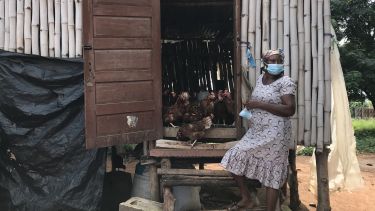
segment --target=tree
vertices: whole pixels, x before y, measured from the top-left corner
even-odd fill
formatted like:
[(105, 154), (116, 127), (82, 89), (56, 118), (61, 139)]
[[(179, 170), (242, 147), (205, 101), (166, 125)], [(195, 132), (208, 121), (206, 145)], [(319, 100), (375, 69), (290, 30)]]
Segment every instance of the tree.
[(338, 41), (343, 44), (339, 46), (341, 60), (348, 92), (349, 100), (354, 101), (358, 100), (363, 101), (366, 97), (373, 103), (375, 103), (375, 21), (375, 0), (331, 0), (332, 22), (336, 32)]

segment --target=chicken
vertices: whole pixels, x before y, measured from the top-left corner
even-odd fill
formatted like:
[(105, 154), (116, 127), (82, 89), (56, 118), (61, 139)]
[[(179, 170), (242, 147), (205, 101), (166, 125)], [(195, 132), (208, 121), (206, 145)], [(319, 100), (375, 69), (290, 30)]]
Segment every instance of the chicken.
[(176, 136), (177, 140), (186, 141), (190, 141), (190, 142), (194, 141), (192, 145), (193, 147), (197, 140), (203, 138), (205, 134), (205, 130), (209, 129), (211, 127), (212, 123), (212, 115), (205, 117), (202, 120), (182, 125), (179, 129)]
[(214, 113), (214, 105), (215, 103), (216, 97), (214, 92), (210, 92), (209, 95), (207, 95), (205, 99), (203, 99), (200, 103), (200, 107), (204, 116), (208, 116)]
[(221, 91), (223, 90), (219, 90), (217, 94), (217, 100), (215, 101), (214, 114), (214, 122), (217, 124), (229, 124), (227, 125), (233, 124), (234, 120), (234, 103), (231, 96), (231, 93), (227, 90)]
[(194, 103), (190, 103), (187, 107), (185, 114), (183, 116), (183, 122), (185, 123), (189, 123), (198, 121), (202, 119), (203, 117), (202, 111), (199, 105), (199, 103), (195, 102)]
[(178, 124), (182, 122), (183, 116), (186, 112), (187, 108), (189, 104), (189, 96), (188, 92), (182, 92), (178, 97), (175, 104), (168, 108), (164, 115), (163, 116), (163, 120), (166, 125), (173, 124)]

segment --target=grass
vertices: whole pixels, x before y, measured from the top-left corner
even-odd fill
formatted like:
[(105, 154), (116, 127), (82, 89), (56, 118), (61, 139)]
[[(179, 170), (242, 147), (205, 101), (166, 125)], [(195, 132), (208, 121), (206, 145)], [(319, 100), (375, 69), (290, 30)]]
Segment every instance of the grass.
[(352, 122), (355, 133), (357, 145), (357, 151), (360, 153), (375, 153), (375, 119), (353, 119)]

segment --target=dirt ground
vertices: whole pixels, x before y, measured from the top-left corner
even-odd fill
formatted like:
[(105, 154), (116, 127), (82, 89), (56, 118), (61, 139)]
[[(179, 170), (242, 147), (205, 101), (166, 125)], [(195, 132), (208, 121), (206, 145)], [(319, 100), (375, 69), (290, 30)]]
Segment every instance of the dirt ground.
[[(334, 192), (330, 192), (330, 201), (332, 210), (343, 211), (368, 211), (375, 210), (375, 154), (359, 154), (358, 158), (363, 179), (365, 183), (363, 188), (355, 191), (350, 192), (346, 191)], [(315, 210), (317, 209), (308, 205), (317, 203), (316, 197), (308, 190), (310, 175), (310, 163), (311, 157), (303, 156), (297, 156), (297, 164), (299, 187), (299, 192), (300, 198), (303, 204), (310, 210)]]
[[(358, 158), (363, 179), (365, 183), (361, 189), (352, 192), (346, 191), (342, 191), (330, 192), (330, 201), (332, 210), (343, 211), (370, 211), (375, 210), (375, 164), (375, 154), (359, 154)], [(310, 166), (311, 156), (297, 156), (297, 165), (299, 188), (299, 193), (300, 199), (302, 203), (301, 207), (301, 211), (309, 210), (310, 211), (316, 211), (317, 200), (313, 193), (309, 191), (310, 170)], [(213, 169), (220, 169), (220, 167), (215, 164), (209, 164), (204, 168)]]
[[(362, 177), (364, 181), (364, 187), (352, 192), (344, 191), (330, 192), (330, 200), (332, 211), (370, 211), (375, 210), (375, 158), (375, 154), (360, 154), (358, 156)], [(317, 201), (315, 196), (308, 190), (310, 177), (310, 165), (311, 157), (307, 156), (297, 156), (297, 165), (299, 188), (299, 195), (302, 203), (300, 211), (305, 211), (307, 210), (312, 211), (316, 210)], [(237, 191), (223, 190), (221, 187), (220, 190), (212, 190), (205, 193), (201, 191), (201, 202), (203, 197), (217, 205), (221, 202), (225, 204), (229, 197), (232, 200), (238, 200)], [(204, 169), (221, 169), (220, 165), (214, 164), (206, 164)], [(134, 173), (134, 161), (131, 165), (127, 165), (127, 171)], [(221, 196), (216, 195), (219, 191)], [(265, 202), (260, 203), (264, 204)]]

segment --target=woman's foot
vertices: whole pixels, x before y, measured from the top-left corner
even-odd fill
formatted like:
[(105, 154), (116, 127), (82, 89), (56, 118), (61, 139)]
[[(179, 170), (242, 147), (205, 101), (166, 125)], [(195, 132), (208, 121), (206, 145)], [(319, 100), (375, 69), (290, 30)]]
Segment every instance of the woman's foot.
[(227, 209), (230, 211), (234, 211), (245, 210), (253, 208), (255, 206), (253, 202), (249, 199), (242, 199), (242, 200), (234, 204), (229, 208)]

